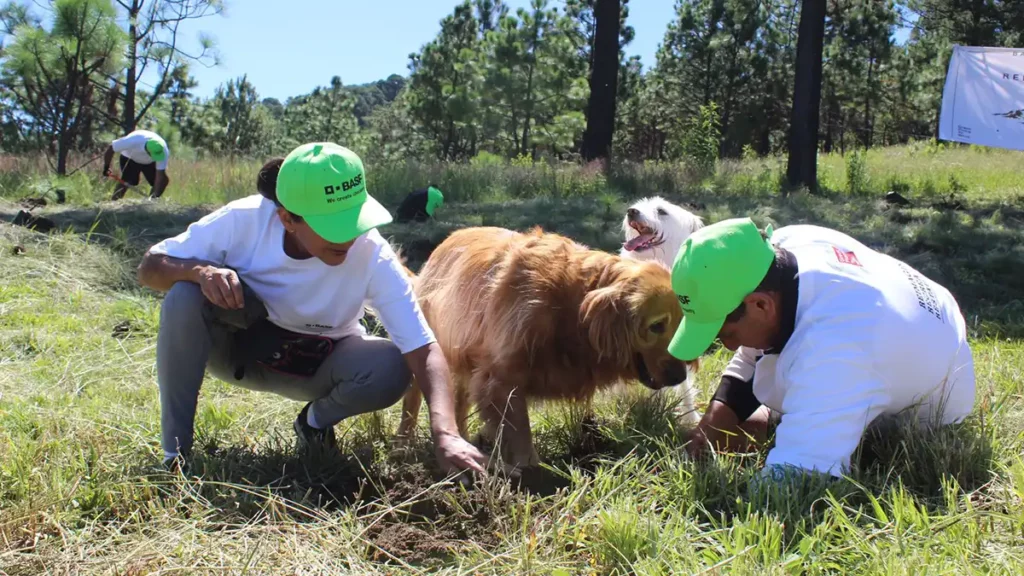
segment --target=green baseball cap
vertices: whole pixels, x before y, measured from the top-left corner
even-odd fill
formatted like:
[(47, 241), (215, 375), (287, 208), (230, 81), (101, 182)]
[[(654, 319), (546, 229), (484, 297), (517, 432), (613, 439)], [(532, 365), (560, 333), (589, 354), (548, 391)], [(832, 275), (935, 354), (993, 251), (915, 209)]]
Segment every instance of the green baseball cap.
[(150, 139), (145, 143), (145, 148), (150, 157), (155, 161), (161, 161), (166, 158), (166, 152), (164, 146), (159, 141)]
[(425, 210), (429, 216), (433, 216), (435, 210), (443, 204), (444, 200), (442, 192), (434, 186), (429, 186), (427, 190), (427, 200)]
[(365, 171), (360, 157), (348, 148), (329, 142), (302, 144), (286, 156), (279, 170), (276, 187), (277, 198), (283, 207), (294, 214), (301, 216), (316, 233), (329, 242), (342, 243), (350, 241), (372, 229), (393, 221), (390, 213), (367, 193)]
[[(747, 295), (754, 291), (763, 279), (775, 257), (774, 249), (750, 218), (737, 218), (722, 221), (700, 229), (687, 238), (677, 254), (671, 273), (672, 287), (684, 312), (684, 316), (669, 346), (669, 353), (685, 362), (695, 360), (705, 352), (718, 335), (728, 315), (736, 309)], [(764, 234), (770, 239), (773, 230), (769, 224)]]

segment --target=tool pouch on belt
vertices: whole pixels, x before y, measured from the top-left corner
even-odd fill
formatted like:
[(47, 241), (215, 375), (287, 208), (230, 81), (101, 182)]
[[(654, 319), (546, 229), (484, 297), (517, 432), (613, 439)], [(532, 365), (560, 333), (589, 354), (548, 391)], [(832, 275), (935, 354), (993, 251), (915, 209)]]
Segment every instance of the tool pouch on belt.
[(236, 380), (243, 379), (246, 366), (255, 363), (277, 372), (293, 376), (308, 377), (314, 375), (326, 357), (333, 351), (334, 341), (325, 337), (295, 333), (280, 327), (270, 321), (264, 304), (249, 287), (242, 282), (244, 305), (242, 310), (227, 310), (206, 301), (204, 312), (210, 320), (225, 325), (232, 334), (230, 360)]

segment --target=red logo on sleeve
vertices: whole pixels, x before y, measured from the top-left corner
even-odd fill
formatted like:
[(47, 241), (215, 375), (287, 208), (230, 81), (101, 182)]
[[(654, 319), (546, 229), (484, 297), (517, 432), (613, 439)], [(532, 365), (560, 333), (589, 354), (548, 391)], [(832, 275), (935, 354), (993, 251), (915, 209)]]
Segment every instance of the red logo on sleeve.
[(833, 247), (836, 257), (839, 262), (846, 264), (858, 266), (862, 267), (854, 252), (850, 251), (843, 251), (834, 245)]

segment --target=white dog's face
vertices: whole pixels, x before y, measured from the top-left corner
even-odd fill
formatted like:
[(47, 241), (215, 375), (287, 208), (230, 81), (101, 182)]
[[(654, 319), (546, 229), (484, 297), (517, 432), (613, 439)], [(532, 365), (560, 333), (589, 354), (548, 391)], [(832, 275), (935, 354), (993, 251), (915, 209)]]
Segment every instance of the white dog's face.
[(620, 254), (624, 257), (640, 260), (656, 260), (670, 269), (681, 245), (692, 233), (703, 226), (703, 222), (699, 217), (676, 205), (658, 196), (639, 200), (628, 209), (622, 224), (625, 240)]

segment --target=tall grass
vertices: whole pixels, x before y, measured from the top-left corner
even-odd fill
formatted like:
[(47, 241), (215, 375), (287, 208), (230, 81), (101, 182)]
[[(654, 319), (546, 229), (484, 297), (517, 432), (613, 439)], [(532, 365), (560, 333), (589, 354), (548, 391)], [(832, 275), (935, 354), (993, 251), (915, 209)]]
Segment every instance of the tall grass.
[[(784, 185), (785, 157), (719, 161), (712, 175), (699, 166), (676, 162), (615, 163), (607, 176), (594, 165), (533, 163), (527, 160), (507, 161), (484, 154), (472, 162), (456, 164), (410, 161), (366, 166), (369, 192), (387, 205), (396, 206), (411, 190), (433, 184), (441, 188), (449, 202), (460, 203), (539, 198), (632, 198), (658, 194), (676, 198), (693, 198), (736, 194), (758, 196), (778, 194)], [(867, 150), (856, 155), (822, 154), (819, 158), (819, 181), (824, 195), (878, 197), (891, 190), (913, 197), (929, 198), (969, 194), (973, 199), (997, 201), (1024, 197), (1024, 156), (1019, 152), (918, 143), (902, 147)], [(165, 195), (166, 201), (185, 205), (218, 204), (255, 193), (256, 173), (264, 160), (224, 158), (220, 159), (172, 159), (168, 171), (172, 183)], [(21, 194), (41, 194), (62, 187), (73, 203), (94, 203), (108, 199), (114, 183), (98, 176), (103, 161), (99, 158), (68, 179), (49, 177), (47, 165), (41, 157), (0, 157), (0, 197), (14, 198)], [(69, 164), (74, 167), (88, 161), (89, 157), (73, 158)], [(149, 193), (143, 180), (140, 193)]]
[[(866, 150), (860, 160), (864, 166), (864, 172), (855, 172), (864, 178), (855, 185), (863, 193), (879, 195), (891, 190), (912, 196), (927, 197), (968, 194), (974, 199), (1001, 200), (1024, 197), (1024, 154), (1015, 151), (978, 147), (956, 146), (931, 142), (916, 142), (906, 146)], [(845, 191), (851, 189), (848, 179), (851, 154), (843, 155), (834, 153), (819, 156), (819, 180), (823, 188), (832, 191)]]

